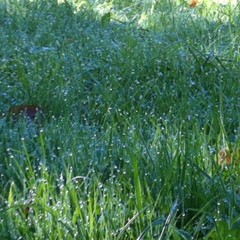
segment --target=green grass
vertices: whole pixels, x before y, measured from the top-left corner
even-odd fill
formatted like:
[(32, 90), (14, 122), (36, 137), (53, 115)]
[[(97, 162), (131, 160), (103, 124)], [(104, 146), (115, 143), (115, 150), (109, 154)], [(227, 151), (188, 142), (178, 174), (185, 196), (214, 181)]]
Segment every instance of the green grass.
[[(225, 146), (239, 147), (239, 95), (240, 83), (239, 79), (240, 5), (220, 5), (207, 1), (191, 9), (184, 0), (140, 1), (61, 1), (13, 1), (7, 0), (0, 4), (0, 62), (0, 90), (1, 100), (0, 109), (3, 114), (0, 123), (0, 239), (7, 239), (198, 239), (239, 239), (240, 190), (239, 163), (220, 167), (217, 163), (217, 151)], [(45, 111), (45, 122), (43, 126), (27, 124), (23, 118), (13, 125), (6, 121), (4, 114), (12, 105), (29, 104), (41, 105)]]

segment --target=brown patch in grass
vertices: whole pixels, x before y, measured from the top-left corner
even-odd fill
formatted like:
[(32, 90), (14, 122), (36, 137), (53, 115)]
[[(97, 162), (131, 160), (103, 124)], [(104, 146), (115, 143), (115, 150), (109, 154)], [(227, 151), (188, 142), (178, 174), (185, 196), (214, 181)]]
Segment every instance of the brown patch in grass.
[(218, 152), (218, 164), (228, 164), (232, 163), (232, 158), (234, 162), (234, 163), (239, 162), (240, 158), (240, 149), (233, 149), (232, 151), (227, 147), (222, 149)]
[(9, 109), (5, 115), (6, 115), (8, 119), (10, 119), (15, 123), (22, 117), (24, 117), (31, 121), (36, 123), (39, 124), (43, 124), (44, 121), (43, 110), (41, 106), (33, 105), (21, 105), (17, 106), (14, 106)]

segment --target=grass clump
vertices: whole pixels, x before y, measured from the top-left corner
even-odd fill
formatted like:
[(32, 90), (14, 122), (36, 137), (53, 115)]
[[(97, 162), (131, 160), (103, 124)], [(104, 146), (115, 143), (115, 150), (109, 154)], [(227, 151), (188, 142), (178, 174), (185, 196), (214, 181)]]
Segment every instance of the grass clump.
[[(1, 119), (0, 164), (0, 235), (1, 239), (169, 239), (239, 239), (239, 163), (234, 161), (226, 165), (218, 165), (218, 153), (222, 148), (239, 149), (239, 82), (238, 78), (239, 60), (239, 6), (202, 3), (191, 9), (185, 1), (94, 1), (52, 1), (6, 1), (0, 5), (1, 30), (0, 77), (1, 110), (3, 114)], [(4, 117), (10, 107), (24, 104), (41, 106), (44, 112), (44, 123), (40, 126), (20, 118), (15, 124), (9, 124)]]

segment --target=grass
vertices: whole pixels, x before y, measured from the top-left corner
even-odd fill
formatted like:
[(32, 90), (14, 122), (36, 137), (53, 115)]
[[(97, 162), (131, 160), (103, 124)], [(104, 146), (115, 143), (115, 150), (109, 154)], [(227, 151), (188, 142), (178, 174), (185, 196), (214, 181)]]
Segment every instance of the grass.
[(1, 110), (3, 114), (13, 105), (30, 104), (41, 105), (45, 111), (45, 122), (43, 126), (27, 124), (23, 118), (13, 125), (8, 123), (3, 115), (0, 124), (0, 169), (0, 239), (208, 239), (239, 239), (239, 183), (239, 164), (217, 165), (217, 152), (226, 145), (232, 148), (239, 146), (239, 55), (240, 31), (239, 5), (222, 5), (206, 1), (191, 9), (186, 1), (72, 1), (5, 1), (0, 7), (1, 30), (0, 77)]

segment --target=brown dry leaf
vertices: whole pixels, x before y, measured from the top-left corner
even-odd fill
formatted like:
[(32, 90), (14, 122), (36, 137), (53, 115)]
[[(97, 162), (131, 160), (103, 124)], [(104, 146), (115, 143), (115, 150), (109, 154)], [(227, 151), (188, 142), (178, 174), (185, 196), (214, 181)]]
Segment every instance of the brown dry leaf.
[(26, 117), (31, 121), (35, 122), (38, 124), (43, 124), (44, 121), (43, 110), (41, 106), (31, 105), (18, 105), (20, 106), (15, 106), (10, 108), (7, 112), (6, 115), (9, 119), (9, 116), (13, 121), (14, 123), (18, 121), (20, 117)]
[(218, 164), (229, 164), (232, 162), (232, 158), (233, 156), (234, 160), (235, 163), (239, 161), (240, 159), (240, 149), (235, 150), (231, 151), (230, 151), (228, 147), (221, 149), (218, 153)]
[(189, 4), (190, 7), (195, 7), (196, 5), (199, 1), (200, 0), (191, 0)]

